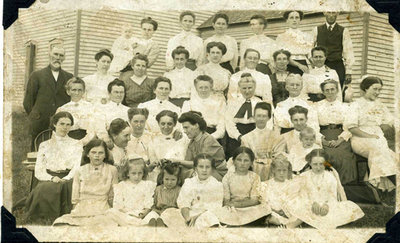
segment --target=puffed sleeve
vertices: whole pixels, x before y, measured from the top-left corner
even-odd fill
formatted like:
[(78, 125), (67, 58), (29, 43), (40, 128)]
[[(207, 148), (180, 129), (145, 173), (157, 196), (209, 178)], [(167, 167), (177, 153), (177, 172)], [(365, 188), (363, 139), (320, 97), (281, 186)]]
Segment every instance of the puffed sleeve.
[(35, 166), (35, 176), (38, 180), (43, 181), (51, 181), (52, 176), (46, 172), (46, 155), (48, 144), (47, 142), (44, 142), (40, 144), (39, 149), (37, 154), (37, 158)]
[(177, 204), (179, 208), (189, 208), (191, 207), (191, 203), (193, 199), (193, 196), (191, 192), (192, 190), (191, 179), (189, 178), (187, 179), (186, 179), (180, 191), (179, 195), (177, 199)]
[(74, 164), (69, 173), (62, 179), (68, 180), (72, 179), (74, 176), (74, 175), (79, 168), (81, 164), (81, 159), (83, 151), (83, 147), (81, 143), (79, 142), (78, 142), (74, 145), (73, 146), (74, 148), (70, 158), (69, 159), (74, 162)]
[(222, 180), (223, 190), (223, 200), (226, 201), (230, 201), (231, 197), (230, 194), (231, 196), (229, 181), (230, 181), (230, 177), (231, 173), (227, 173), (223, 178)]
[(110, 171), (111, 169), (111, 177), (112, 175), (111, 182), (111, 188), (110, 188), (108, 200), (111, 205), (114, 199), (114, 189), (113, 185), (116, 185), (118, 182), (118, 171), (116, 167), (115, 166), (111, 166)]
[(344, 127), (345, 129), (349, 129), (354, 128), (359, 126), (359, 120), (358, 122), (359, 116), (358, 112), (359, 112), (358, 102), (354, 102), (350, 104), (349, 110), (348, 114), (345, 117), (344, 123)]
[(200, 152), (201, 153), (206, 153), (210, 155), (217, 161), (223, 161), (225, 160), (225, 156), (224, 151), (222, 147), (218, 142), (216, 139), (211, 136), (210, 136), (206, 139), (205, 139), (204, 143)]
[(153, 41), (149, 52), (148, 57), (149, 62), (148, 67), (150, 67), (155, 63), (160, 52), (160, 51), (159, 47), (157, 43)]
[(381, 107), (382, 107), (381, 110), (383, 111), (382, 124), (393, 125), (394, 123), (394, 119), (392, 115), (389, 110), (384, 104), (380, 103)]
[(172, 38), (168, 40), (166, 54), (165, 58), (166, 66), (168, 70), (173, 69), (174, 65), (173, 59), (172, 56), (172, 52), (174, 49), (175, 44), (174, 41), (175, 38), (173, 36)]
[(123, 182), (119, 182), (121, 183), (115, 184), (113, 186), (114, 197), (113, 200), (113, 208), (120, 210), (125, 208), (124, 204), (125, 206), (124, 187), (125, 183)]
[(241, 135), (235, 124), (234, 120), (234, 116), (237, 112), (238, 109), (235, 109), (233, 100), (232, 102), (227, 101), (229, 102), (228, 103), (225, 114), (225, 126), (228, 136), (234, 139), (238, 140), (239, 136)]
[(75, 174), (73, 178), (72, 190), (72, 194), (71, 199), (72, 204), (77, 204), (79, 202), (80, 194), (80, 179), (81, 175), (80, 174), (80, 170), (78, 170)]
[(209, 210), (212, 210), (217, 208), (221, 208), (223, 205), (224, 193), (223, 184), (215, 179), (213, 182), (212, 196), (211, 201), (212, 201), (209, 205)]
[(157, 184), (152, 181), (146, 181), (146, 184), (144, 188), (145, 190), (145, 194), (144, 203), (143, 201), (144, 208), (150, 209), (152, 206), (154, 201), (153, 198), (154, 192)]
[(160, 210), (158, 210), (158, 199), (160, 195), (160, 193), (161, 187), (159, 186), (157, 186), (154, 192), (153, 199), (153, 204), (151, 208), (154, 211), (160, 214)]
[(251, 173), (252, 185), (250, 192), (250, 198), (259, 199), (261, 194), (261, 184), (260, 177), (255, 173)]

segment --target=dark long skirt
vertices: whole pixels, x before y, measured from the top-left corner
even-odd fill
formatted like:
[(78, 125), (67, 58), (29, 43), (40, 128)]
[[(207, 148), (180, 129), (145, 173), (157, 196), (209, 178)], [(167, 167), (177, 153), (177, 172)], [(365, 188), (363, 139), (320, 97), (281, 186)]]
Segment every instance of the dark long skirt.
[[(35, 188), (31, 192), (28, 197), (26, 202), (25, 209), (26, 216), (28, 220), (34, 222), (40, 220), (52, 222), (57, 218), (63, 215), (71, 212), (72, 206), (71, 200), (72, 188), (72, 180), (67, 181), (59, 183), (55, 183), (50, 181), (39, 181)], [(47, 172), (53, 176), (57, 176), (61, 178), (67, 175), (69, 173), (59, 173)]]
[[(350, 182), (355, 181), (357, 178), (356, 155), (352, 151), (350, 142), (343, 141), (337, 148), (332, 148), (324, 146), (324, 150), (326, 151), (330, 158), (330, 162), (337, 171), (339, 175), (342, 184), (346, 184)], [(333, 140), (337, 140), (339, 135), (344, 131), (340, 127), (335, 129), (325, 129), (320, 131), (325, 137), (327, 141)]]

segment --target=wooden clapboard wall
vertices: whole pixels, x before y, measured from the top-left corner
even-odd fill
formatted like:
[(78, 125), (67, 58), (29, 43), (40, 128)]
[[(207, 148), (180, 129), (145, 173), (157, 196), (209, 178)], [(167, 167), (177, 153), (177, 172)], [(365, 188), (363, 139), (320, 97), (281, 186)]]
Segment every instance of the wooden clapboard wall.
[(66, 52), (66, 58), (63, 64), (63, 68), (72, 73), (74, 69), (75, 35), (76, 33), (76, 11), (33, 10), (27, 9), (21, 9), (19, 13), (19, 17), (12, 27), (14, 32), (13, 64), (13, 69), (12, 92), (11, 101), (21, 107), (25, 91), (25, 70), (26, 54), (25, 43), (30, 40), (36, 44), (36, 55), (34, 61), (34, 71), (43, 68), (49, 64), (48, 49), (49, 51), (49, 41), (54, 38), (63, 38)]
[(394, 31), (388, 22), (388, 18), (387, 14), (370, 13), (369, 16), (367, 52), (368, 52), (366, 63), (367, 68), (365, 74), (378, 76), (382, 79), (384, 84), (380, 96), (379, 95), (380, 100), (388, 105), (391, 111), (394, 111), (395, 103), (394, 97), (395, 93), (394, 63), (394, 48), (393, 44), (394, 38)]
[[(393, 55), (393, 29), (388, 23), (387, 15), (374, 13), (372, 14), (354, 12), (356, 13), (347, 13), (339, 15), (337, 19), (338, 23), (348, 29), (352, 39), (355, 58), (355, 63), (353, 66), (353, 79), (352, 86), (355, 98), (359, 97), (359, 86), (360, 78), (365, 74), (373, 74), (378, 75), (384, 79), (385, 86), (380, 97), (384, 103), (386, 103), (392, 112), (394, 111), (394, 69), (393, 64), (394, 60)], [(232, 22), (228, 27), (227, 34), (235, 38), (240, 46), (240, 42), (253, 34), (248, 24), (251, 14), (245, 13), (248, 19), (241, 18), (239, 23)], [(275, 39), (278, 34), (283, 33), (286, 29), (285, 20), (277, 15), (275, 11), (263, 13), (268, 20), (268, 25), (265, 31), (266, 35)], [(325, 23), (325, 18), (322, 13), (307, 13), (301, 23), (299, 29), (310, 33), (315, 26)], [(201, 35), (204, 40), (213, 34), (213, 30), (208, 21), (207, 24), (200, 27)], [(236, 14), (240, 15), (244, 15), (243, 11), (232, 11), (227, 15), (231, 16)], [(371, 15), (366, 17), (365, 15)]]
[[(145, 17), (150, 17), (158, 22), (158, 29), (153, 36), (153, 40), (157, 42), (160, 48), (160, 53), (156, 61), (148, 71), (148, 75), (153, 78), (162, 75), (165, 71), (165, 54), (168, 40), (180, 32), (181, 30), (179, 23), (179, 11), (117, 11), (104, 10), (102, 11), (88, 11), (84, 10), (81, 14), (81, 34), (80, 43), (79, 66), (79, 76), (83, 77), (95, 72), (95, 66), (94, 55), (99, 49), (106, 48), (110, 49), (114, 41), (121, 33), (121, 26), (124, 24), (132, 24), (135, 31), (134, 36), (140, 37), (140, 20)], [(199, 34), (196, 28), (212, 15), (214, 12), (206, 12), (194, 12), (196, 15), (196, 22), (192, 32)]]
[[(140, 36), (140, 19), (150, 16), (160, 24), (154, 35), (154, 39), (158, 44), (160, 48), (160, 54), (155, 64), (148, 71), (149, 76), (154, 77), (162, 75), (165, 71), (165, 55), (167, 43), (169, 39), (181, 31), (179, 23), (179, 11), (157, 12), (159, 11), (115, 11), (109, 10), (91, 11), (87, 10), (73, 11), (35, 10), (21, 10), (19, 18), (13, 25), (15, 39), (13, 53), (13, 70), (12, 91), (16, 93), (12, 97), (12, 102), (21, 108), (25, 90), (25, 78), (24, 80), (26, 56), (25, 43), (31, 40), (37, 45), (35, 60), (34, 70), (41, 69), (48, 65), (48, 45), (50, 40), (57, 37), (63, 39), (66, 52), (66, 59), (63, 64), (63, 68), (71, 73), (75, 73), (80, 77), (84, 77), (96, 71), (94, 56), (97, 51), (103, 48), (111, 48), (114, 41), (121, 33), (121, 26), (126, 23), (134, 25), (135, 31), (134, 36)], [(205, 11), (199, 12), (195, 11), (196, 17), (196, 23), (193, 29), (194, 33), (199, 34), (196, 28), (211, 16), (215, 12), (209, 11)]]

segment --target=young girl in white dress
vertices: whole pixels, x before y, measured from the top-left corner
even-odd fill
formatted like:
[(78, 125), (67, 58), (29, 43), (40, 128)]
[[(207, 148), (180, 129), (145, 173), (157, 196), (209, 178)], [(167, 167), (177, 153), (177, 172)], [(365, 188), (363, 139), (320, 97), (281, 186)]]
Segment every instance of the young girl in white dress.
[(117, 221), (119, 225), (123, 226), (128, 225), (144, 225), (149, 223), (150, 219), (154, 218), (158, 218), (158, 214), (155, 212), (151, 212), (151, 208), (153, 204), (153, 195), (156, 187), (156, 183), (151, 181), (146, 181), (148, 172), (144, 161), (141, 157), (134, 154), (128, 155), (128, 160), (123, 169), (122, 176), (124, 180), (114, 186), (114, 196), (113, 207), (110, 211), (115, 221)]
[(347, 200), (337, 172), (331, 167), (327, 161), (328, 157), (323, 149), (314, 149), (307, 155), (306, 159), (312, 169), (301, 174), (296, 182), (298, 189), (298, 193), (293, 193), (292, 198), (288, 200), (287, 207), (289, 213), (298, 219), (286, 226), (288, 227), (295, 227), (304, 222), (320, 230), (333, 229), (339, 226), (347, 224), (363, 217), (364, 213), (357, 204)]
[(58, 218), (54, 221), (53, 225), (64, 224), (80, 226), (91, 225), (111, 225), (116, 226), (117, 224), (110, 216), (108, 213), (112, 199), (112, 186), (118, 182), (117, 170), (114, 166), (110, 164), (107, 146), (104, 141), (97, 139), (92, 139), (85, 147), (82, 158), (83, 164), (75, 174), (73, 179), (72, 194), (72, 199), (73, 209), (70, 214), (66, 214)]
[(179, 195), (181, 189), (181, 185), (180, 174), (181, 170), (178, 164), (170, 161), (166, 161), (163, 165), (160, 173), (158, 177), (158, 185), (155, 190), (154, 195), (154, 203), (152, 207), (152, 212), (156, 213), (158, 217), (151, 218), (148, 225), (153, 226), (157, 226), (164, 227), (169, 225), (173, 225), (173, 221), (177, 219), (167, 216), (169, 215), (168, 211), (177, 209), (177, 199)]
[(165, 222), (170, 228), (179, 227), (187, 227), (204, 228), (219, 225), (219, 221), (216, 212), (222, 207), (223, 199), (223, 184), (214, 178), (211, 174), (215, 167), (215, 160), (209, 155), (204, 153), (200, 153), (195, 158), (193, 163), (196, 173), (194, 177), (186, 179), (182, 187), (177, 200), (178, 209), (174, 210), (172, 209), (164, 212), (166, 218), (174, 219), (169, 222)]
[(310, 127), (306, 127), (301, 131), (299, 136), (301, 143), (298, 143), (291, 148), (289, 152), (288, 158), (292, 165), (292, 167), (293, 173), (297, 175), (304, 171), (306, 164), (307, 166), (306, 155), (308, 154), (314, 149), (320, 148), (320, 146), (316, 144), (316, 135), (314, 130)]
[(271, 206), (272, 211), (271, 215), (267, 217), (266, 222), (267, 224), (280, 225), (285, 225), (296, 220), (296, 218), (292, 217), (288, 212), (286, 208), (286, 203), (290, 197), (293, 193), (294, 188), (292, 177), (292, 166), (288, 159), (283, 154), (279, 154), (272, 160), (271, 167), (269, 173), (269, 178), (266, 182), (262, 182), (264, 200)]
[(218, 211), (218, 217), (221, 223), (235, 226), (248, 224), (271, 213), (271, 209), (261, 198), (261, 184), (260, 177), (254, 172), (250, 170), (255, 158), (253, 151), (247, 147), (241, 146), (234, 151), (233, 160), (235, 170), (227, 173), (224, 177), (222, 181), (224, 188), (224, 207)]

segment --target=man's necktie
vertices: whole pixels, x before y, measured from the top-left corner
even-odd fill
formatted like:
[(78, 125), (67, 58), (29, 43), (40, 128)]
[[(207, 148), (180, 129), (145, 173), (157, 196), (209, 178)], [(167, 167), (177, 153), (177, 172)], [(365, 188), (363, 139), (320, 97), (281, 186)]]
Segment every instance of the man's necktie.
[(329, 25), (329, 31), (332, 31), (333, 30), (333, 26), (331, 25)]
[(246, 100), (242, 105), (235, 116), (235, 118), (244, 118), (244, 117), (247, 111), (247, 117), (248, 119), (252, 117), (252, 109), (250, 100)]

